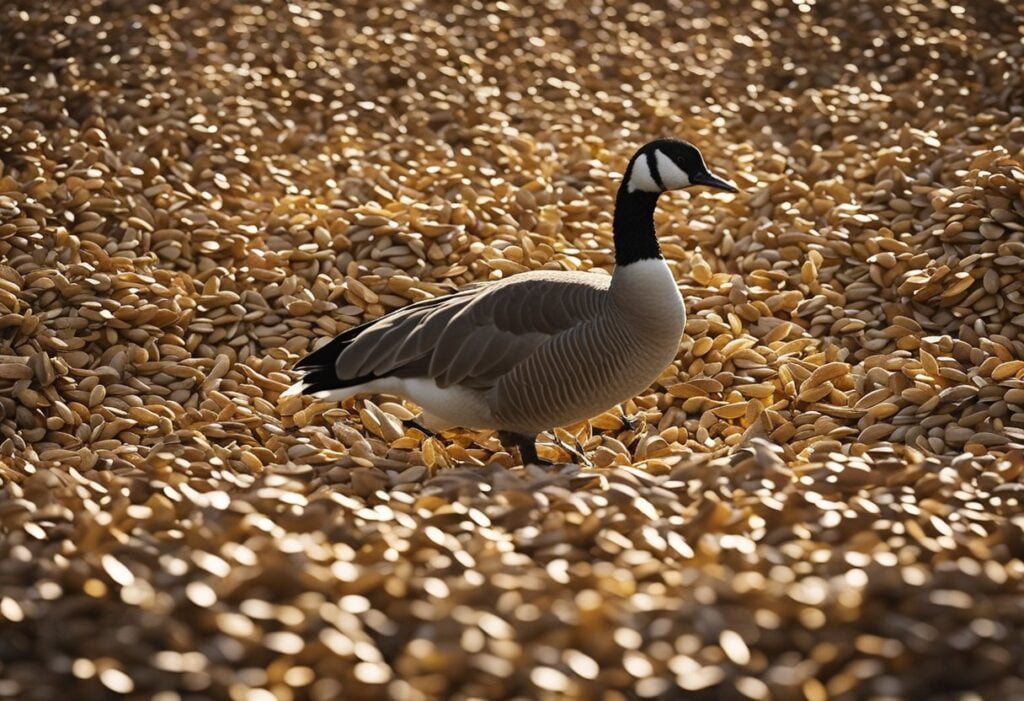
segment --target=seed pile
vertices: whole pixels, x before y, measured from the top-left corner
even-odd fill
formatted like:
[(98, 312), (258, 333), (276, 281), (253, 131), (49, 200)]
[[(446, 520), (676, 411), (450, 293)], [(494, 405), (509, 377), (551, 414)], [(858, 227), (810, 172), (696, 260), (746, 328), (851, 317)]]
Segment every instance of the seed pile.
[[(1012, 3), (881, 2), (615, 3), (549, 9), (537, 3), (240, 3), (9, 3), (0, 13), (0, 698), (186, 700), (526, 698), (1024, 699), (1024, 106), (1024, 14)], [(411, 302), (531, 269), (610, 270), (612, 199), (627, 158), (645, 140), (668, 135), (690, 139), (745, 192), (734, 197), (702, 192), (664, 196), (657, 224), (690, 313), (681, 354), (649, 393), (558, 436), (582, 444), (593, 465), (522, 469), (487, 432), (427, 437), (402, 425), (415, 409), (391, 396), (339, 405), (280, 397), (295, 360), (341, 330)], [(569, 459), (549, 442), (542, 456)]]

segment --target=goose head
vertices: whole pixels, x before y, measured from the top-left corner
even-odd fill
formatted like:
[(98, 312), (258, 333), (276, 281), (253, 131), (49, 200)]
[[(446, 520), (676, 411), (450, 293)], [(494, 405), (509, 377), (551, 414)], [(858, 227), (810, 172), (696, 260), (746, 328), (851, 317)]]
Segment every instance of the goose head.
[(697, 186), (706, 186), (735, 193), (739, 190), (734, 184), (715, 175), (709, 170), (699, 150), (689, 142), (673, 139), (660, 139), (647, 144), (637, 151), (631, 160), (623, 181), (628, 193), (641, 192), (657, 193)]

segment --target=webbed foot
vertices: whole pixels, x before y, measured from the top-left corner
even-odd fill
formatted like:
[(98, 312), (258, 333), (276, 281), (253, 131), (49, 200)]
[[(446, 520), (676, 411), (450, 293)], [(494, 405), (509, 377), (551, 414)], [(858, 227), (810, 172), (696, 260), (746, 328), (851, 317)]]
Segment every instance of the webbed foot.
[(508, 431), (498, 431), (498, 436), (502, 445), (511, 453), (510, 448), (515, 448), (518, 452), (524, 466), (529, 464), (542, 465), (549, 465), (554, 464), (549, 461), (540, 459), (536, 450), (536, 435), (519, 433)]

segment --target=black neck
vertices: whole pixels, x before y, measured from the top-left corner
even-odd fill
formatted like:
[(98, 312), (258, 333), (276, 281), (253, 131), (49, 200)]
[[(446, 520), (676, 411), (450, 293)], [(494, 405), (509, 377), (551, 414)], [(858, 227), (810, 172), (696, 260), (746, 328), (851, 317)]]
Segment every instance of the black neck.
[(613, 223), (613, 235), (617, 265), (624, 265), (646, 259), (661, 259), (662, 255), (655, 231), (654, 220), (654, 211), (660, 193), (639, 190), (629, 193), (625, 181), (620, 187), (617, 195)]

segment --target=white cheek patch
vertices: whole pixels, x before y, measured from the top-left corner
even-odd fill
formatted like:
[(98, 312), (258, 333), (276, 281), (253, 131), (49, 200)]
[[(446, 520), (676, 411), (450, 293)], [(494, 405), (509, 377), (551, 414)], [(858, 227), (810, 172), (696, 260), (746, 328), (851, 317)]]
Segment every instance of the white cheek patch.
[(648, 164), (646, 154), (642, 154), (634, 160), (628, 185), (628, 192), (639, 190), (651, 192), (660, 192), (661, 188), (657, 184), (654, 179)]
[(672, 159), (659, 150), (656, 152), (657, 166), (660, 178), (664, 185), (666, 190), (683, 188), (689, 186), (691, 182), (686, 172), (679, 168)]

